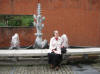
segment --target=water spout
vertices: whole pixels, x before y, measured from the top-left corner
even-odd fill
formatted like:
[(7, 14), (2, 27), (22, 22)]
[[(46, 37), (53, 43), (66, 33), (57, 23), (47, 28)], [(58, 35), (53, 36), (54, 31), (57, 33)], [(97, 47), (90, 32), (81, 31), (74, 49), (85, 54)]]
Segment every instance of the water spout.
[(20, 48), (20, 44), (19, 37), (18, 33), (15, 33), (12, 37), (11, 41), (11, 45), (9, 49), (19, 49)]

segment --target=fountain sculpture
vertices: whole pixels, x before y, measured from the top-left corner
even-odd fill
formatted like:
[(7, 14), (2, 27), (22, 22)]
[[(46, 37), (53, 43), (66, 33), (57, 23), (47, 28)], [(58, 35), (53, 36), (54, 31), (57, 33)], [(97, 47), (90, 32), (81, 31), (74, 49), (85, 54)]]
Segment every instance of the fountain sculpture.
[(19, 37), (18, 33), (15, 33), (12, 37), (11, 41), (11, 45), (9, 49), (19, 49), (20, 48), (20, 44)]
[(68, 40), (68, 38), (66, 34), (63, 34), (61, 37), (63, 46), (67, 48), (69, 47)]
[(38, 15), (33, 15), (33, 17), (35, 20), (33, 23), (36, 28), (37, 32), (36, 34), (35, 32), (36, 37), (35, 44), (34, 43), (33, 48), (44, 48), (47, 44), (47, 40), (44, 40), (43, 42), (42, 37), (43, 33), (41, 32), (43, 27), (44, 27), (44, 24), (42, 23), (45, 19), (46, 18), (42, 16), (41, 13), (41, 7), (40, 3), (38, 3), (37, 14)]

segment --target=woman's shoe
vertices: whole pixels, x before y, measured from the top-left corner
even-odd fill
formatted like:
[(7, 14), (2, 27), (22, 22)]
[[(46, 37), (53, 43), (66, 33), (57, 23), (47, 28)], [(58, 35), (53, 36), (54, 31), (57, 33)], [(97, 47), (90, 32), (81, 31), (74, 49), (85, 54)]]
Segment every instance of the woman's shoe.
[(50, 68), (52, 68), (53, 70), (54, 67), (51, 63)]
[(59, 70), (59, 66), (58, 65), (55, 69), (55, 70)]

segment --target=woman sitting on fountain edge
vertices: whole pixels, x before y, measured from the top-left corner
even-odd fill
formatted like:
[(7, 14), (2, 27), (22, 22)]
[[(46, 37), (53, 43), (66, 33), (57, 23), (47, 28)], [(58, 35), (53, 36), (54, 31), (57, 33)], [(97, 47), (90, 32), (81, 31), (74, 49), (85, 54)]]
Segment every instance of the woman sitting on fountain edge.
[(61, 47), (62, 41), (60, 37), (59, 38), (59, 33), (56, 29), (54, 32), (54, 37), (52, 37), (50, 41), (50, 45), (49, 50), (50, 50), (48, 54), (48, 63), (50, 64), (51, 68), (55, 68), (57, 71), (59, 68), (60, 64), (62, 60)]

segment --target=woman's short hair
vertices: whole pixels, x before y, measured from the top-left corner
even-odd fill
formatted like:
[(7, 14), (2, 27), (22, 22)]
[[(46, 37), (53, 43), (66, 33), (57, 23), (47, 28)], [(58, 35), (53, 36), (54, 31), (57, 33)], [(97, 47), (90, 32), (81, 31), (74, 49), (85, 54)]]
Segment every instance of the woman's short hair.
[(53, 35), (54, 37), (55, 33), (59, 33), (58, 30), (54, 30)]

